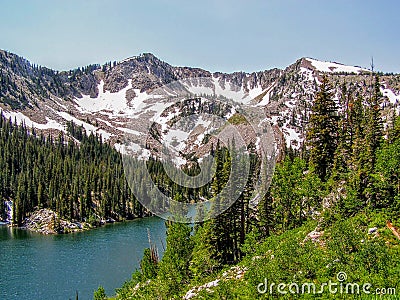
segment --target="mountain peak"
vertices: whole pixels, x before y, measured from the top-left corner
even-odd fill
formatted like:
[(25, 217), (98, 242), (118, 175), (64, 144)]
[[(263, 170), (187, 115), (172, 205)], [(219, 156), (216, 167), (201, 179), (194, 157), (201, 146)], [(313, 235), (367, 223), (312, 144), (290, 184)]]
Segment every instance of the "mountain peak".
[(149, 52), (145, 52), (138, 55), (129, 57), (124, 59), (118, 62), (120, 63), (124, 63), (132, 61), (162, 61), (153, 54)]

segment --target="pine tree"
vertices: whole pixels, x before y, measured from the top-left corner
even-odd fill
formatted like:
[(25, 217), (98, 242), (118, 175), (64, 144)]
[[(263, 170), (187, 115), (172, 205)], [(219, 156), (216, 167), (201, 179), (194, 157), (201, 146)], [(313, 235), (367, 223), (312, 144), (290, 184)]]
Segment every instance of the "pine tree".
[[(269, 186), (271, 182), (275, 165), (274, 166), (275, 152), (269, 159), (267, 153), (264, 153), (264, 160), (262, 163), (263, 165), (261, 169), (261, 185), (262, 183), (260, 194), (264, 196), (261, 199), (258, 204), (258, 227), (262, 237), (269, 237), (275, 226), (275, 215), (273, 207), (273, 197)], [(293, 160), (294, 158), (289, 157), (290, 160)]]
[(379, 77), (377, 74), (375, 77), (375, 81), (373, 86), (374, 90), (372, 97), (369, 99), (366, 113), (367, 123), (365, 127), (365, 138), (367, 149), (367, 154), (370, 159), (368, 166), (373, 169), (375, 165), (376, 156), (376, 152), (380, 145), (382, 141), (383, 133), (383, 125), (381, 113), (382, 97), (380, 90), (380, 84)]
[(193, 237), (194, 246), (192, 254), (192, 258), (190, 262), (189, 268), (193, 277), (197, 278), (201, 278), (210, 274), (216, 270), (220, 267), (220, 262), (215, 258), (218, 257), (213, 241), (212, 221), (208, 221), (203, 224), (197, 227), (196, 231)]
[(324, 181), (328, 178), (333, 164), (335, 151), (337, 146), (338, 120), (336, 103), (333, 99), (333, 95), (327, 78), (325, 75), (317, 93), (312, 107), (307, 134), (307, 144), (309, 151), (309, 164), (316, 174)]
[(338, 128), (338, 144), (335, 153), (334, 163), (332, 173), (332, 179), (336, 182), (342, 179), (346, 178), (350, 166), (350, 162), (352, 155), (352, 149), (354, 141), (355, 135), (355, 124), (361, 120), (357, 115), (358, 113), (355, 106), (356, 102), (353, 97), (351, 93), (347, 92), (346, 86), (344, 84), (342, 91), (341, 103), (344, 107), (344, 113), (339, 117)]
[(146, 248), (144, 251), (143, 257), (140, 263), (140, 267), (142, 274), (143, 275), (145, 279), (152, 279), (156, 277), (157, 276), (157, 272), (158, 262), (153, 256), (150, 248)]
[(259, 218), (258, 227), (260, 228), (260, 232), (263, 238), (270, 236), (271, 233), (275, 225), (274, 215), (273, 204), (273, 200), (270, 189), (264, 195), (258, 205), (258, 210)]
[(99, 286), (97, 290), (94, 293), (94, 298), (92, 299), (97, 300), (106, 300), (107, 298), (107, 296), (105, 290), (103, 286)]
[(367, 124), (365, 130), (366, 154), (369, 159), (366, 161), (366, 166), (369, 170), (366, 180), (366, 185), (364, 193), (367, 204), (376, 207), (380, 206), (377, 197), (378, 192), (376, 188), (376, 179), (370, 170), (374, 170), (376, 165), (376, 158), (377, 150), (379, 149), (383, 139), (383, 128), (381, 112), (382, 96), (380, 90), (380, 84), (378, 75), (376, 75), (373, 87), (373, 95), (368, 103), (366, 116), (367, 118)]
[(162, 259), (159, 265), (157, 280), (159, 283), (159, 291), (161, 299), (170, 299), (177, 295), (182, 288), (188, 281), (190, 273), (189, 266), (193, 249), (193, 243), (191, 237), (191, 227), (186, 224), (169, 222), (167, 225), (167, 238), (166, 240), (167, 246)]
[(306, 166), (305, 161), (299, 158), (295, 158), (292, 162), (289, 158), (286, 158), (281, 164), (276, 167), (270, 188), (273, 199), (273, 208), (275, 220), (275, 229), (283, 232), (302, 224), (303, 220), (303, 206), (306, 206), (303, 202), (303, 195), (304, 193), (301, 188), (301, 184), (304, 180), (303, 175)]

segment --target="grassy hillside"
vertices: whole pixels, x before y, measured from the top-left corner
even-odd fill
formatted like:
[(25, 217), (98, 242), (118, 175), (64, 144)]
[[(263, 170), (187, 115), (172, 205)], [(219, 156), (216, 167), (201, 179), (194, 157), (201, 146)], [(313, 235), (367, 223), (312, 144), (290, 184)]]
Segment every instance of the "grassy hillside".
[[(186, 296), (192, 295), (191, 299), (259, 299), (274, 298), (291, 299), (299, 297), (305, 299), (317, 298), (324, 299), (348, 299), (354, 297), (360, 299), (376, 299), (376, 292), (385, 293), (384, 299), (398, 299), (392, 294), (400, 292), (400, 241), (387, 226), (386, 222), (389, 216), (384, 212), (362, 212), (353, 217), (344, 219), (327, 215), (319, 220), (310, 221), (302, 226), (279, 235), (273, 235), (261, 242), (256, 233), (248, 235), (243, 248), (246, 255), (240, 263), (234, 266), (229, 266), (204, 278), (190, 278), (187, 284), (180, 287), (170, 299), (181, 299)], [(117, 295), (114, 299), (167, 299), (160, 292), (160, 282), (157, 278), (145, 281), (140, 273), (136, 271), (130, 281), (117, 291)], [(342, 282), (343, 290), (341, 294), (338, 277), (346, 274), (347, 279)], [(287, 294), (279, 293), (277, 285), (281, 283), (288, 285), (281, 290)], [(359, 285), (359, 295), (355, 286), (351, 295), (352, 287), (348, 283)], [(395, 219), (392, 224), (399, 227), (400, 219)], [(328, 284), (332, 282), (332, 293), (324, 284)], [(310, 290), (305, 285), (303, 290), (303, 284), (309, 284)], [(267, 289), (265, 293), (265, 282), (267, 282)], [(363, 286), (369, 293), (363, 292)], [(315, 285), (315, 295), (312, 289)], [(322, 287), (324, 292), (320, 293)]]

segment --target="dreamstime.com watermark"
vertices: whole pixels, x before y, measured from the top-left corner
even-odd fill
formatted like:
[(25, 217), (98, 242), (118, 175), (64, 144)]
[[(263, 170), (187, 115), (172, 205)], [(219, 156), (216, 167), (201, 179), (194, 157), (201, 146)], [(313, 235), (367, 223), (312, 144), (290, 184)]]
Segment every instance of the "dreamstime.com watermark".
[(302, 283), (292, 282), (288, 284), (280, 282), (282, 283), (269, 282), (265, 277), (264, 282), (257, 284), (257, 291), (261, 294), (279, 294), (283, 295), (288, 294), (310, 294), (315, 295), (327, 293), (332, 294), (353, 294), (358, 295), (362, 294), (381, 295), (396, 295), (396, 288), (375, 288), (369, 283), (360, 283), (346, 282), (347, 278), (347, 274), (344, 272), (339, 272), (336, 277), (337, 281), (330, 281), (317, 284), (310, 282)]

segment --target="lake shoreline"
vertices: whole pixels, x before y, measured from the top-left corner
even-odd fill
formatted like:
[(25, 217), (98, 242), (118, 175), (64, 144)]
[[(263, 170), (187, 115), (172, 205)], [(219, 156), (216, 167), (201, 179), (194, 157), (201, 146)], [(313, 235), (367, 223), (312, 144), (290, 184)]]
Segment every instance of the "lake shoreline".
[(84, 221), (71, 221), (64, 219), (60, 219), (54, 211), (47, 209), (40, 209), (31, 213), (31, 215), (24, 220), (22, 226), (17, 226), (9, 222), (0, 222), (0, 226), (6, 226), (34, 232), (45, 235), (54, 235), (67, 234), (86, 231), (98, 228), (108, 224), (119, 223), (132, 220), (141, 219), (153, 216), (150, 214), (146, 213), (141, 217), (137, 217), (130, 219), (116, 220), (111, 218), (107, 219), (98, 218), (91, 221), (92, 222)]

